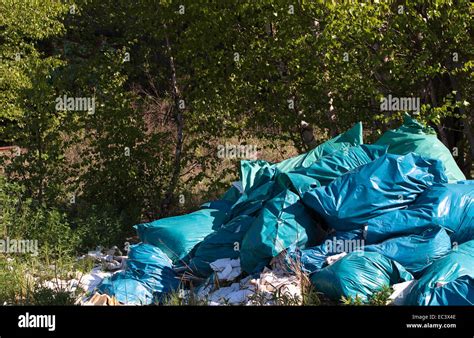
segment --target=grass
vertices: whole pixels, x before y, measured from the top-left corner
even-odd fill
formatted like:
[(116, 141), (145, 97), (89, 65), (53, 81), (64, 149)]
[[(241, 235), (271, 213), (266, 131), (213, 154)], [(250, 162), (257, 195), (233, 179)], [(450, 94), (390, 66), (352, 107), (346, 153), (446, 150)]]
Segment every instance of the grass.
[[(48, 266), (41, 260), (36, 257), (13, 257), (4, 255), (0, 257), (0, 304), (5, 305), (74, 305), (75, 301), (79, 295), (83, 293), (83, 290), (79, 288), (72, 292), (67, 286), (59, 282), (74, 279), (80, 279), (82, 274), (91, 270), (93, 263), (89, 260), (81, 260), (77, 261), (68, 257), (60, 259), (56, 259), (52, 265)], [(46, 286), (45, 282), (50, 282), (50, 287)]]
[(384, 306), (388, 305), (390, 296), (393, 292), (393, 288), (385, 284), (380, 290), (374, 293), (368, 298), (368, 302), (364, 302), (364, 300), (357, 294), (355, 298), (351, 296), (347, 297), (342, 296), (341, 301), (343, 305), (351, 305), (358, 306), (365, 305), (380, 306)]

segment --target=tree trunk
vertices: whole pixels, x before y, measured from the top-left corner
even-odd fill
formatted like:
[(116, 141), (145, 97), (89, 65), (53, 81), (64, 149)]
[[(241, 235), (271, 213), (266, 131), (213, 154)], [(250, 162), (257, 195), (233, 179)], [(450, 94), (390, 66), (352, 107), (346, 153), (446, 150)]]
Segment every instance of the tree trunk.
[(177, 81), (176, 69), (169, 39), (166, 31), (167, 29), (166, 24), (163, 25), (165, 32), (165, 40), (168, 54), (171, 73), (171, 78), (172, 82), (171, 85), (174, 104), (172, 110), (176, 123), (176, 138), (175, 155), (173, 167), (173, 171), (171, 179), (163, 200), (160, 212), (161, 216), (166, 215), (168, 211), (179, 180), (181, 169), (181, 165), (183, 142), (183, 133), (184, 121), (182, 112), (180, 106), (180, 93)]
[[(449, 149), (451, 149), (450, 146), (446, 133), (441, 123), (437, 123), (436, 126), (438, 133), (439, 136), (444, 145)], [(432, 107), (436, 107), (438, 106), (437, 101), (435, 89), (432, 78), (429, 81), (429, 90), (431, 101)]]

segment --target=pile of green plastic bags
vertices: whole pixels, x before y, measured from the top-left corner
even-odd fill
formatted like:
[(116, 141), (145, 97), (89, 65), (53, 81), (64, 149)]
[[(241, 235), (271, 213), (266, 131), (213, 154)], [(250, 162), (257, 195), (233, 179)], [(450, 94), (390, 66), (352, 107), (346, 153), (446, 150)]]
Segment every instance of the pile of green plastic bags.
[[(410, 280), (415, 282), (406, 303), (413, 305), (474, 305), (474, 183), (466, 179), (449, 151), (437, 138), (435, 132), (407, 115), (401, 128), (388, 131), (373, 145), (363, 144), (362, 124), (358, 123), (349, 130), (305, 153), (278, 163), (270, 163), (262, 160), (241, 161), (240, 180), (230, 188), (220, 200), (207, 203), (194, 213), (161, 219), (135, 226), (142, 244), (155, 248), (153, 255), (162, 262), (154, 266), (150, 284), (150, 273), (136, 262), (118, 277), (106, 280), (98, 290), (123, 300), (124, 279), (132, 279), (134, 303), (148, 304), (178, 287), (177, 277), (169, 271), (169, 266), (206, 279), (213, 274), (210, 263), (222, 258), (239, 259), (244, 274), (258, 274), (278, 255), (284, 253), (293, 267), (295, 262), (310, 278), (316, 290), (337, 301), (344, 297), (359, 297), (364, 303), (384, 287)], [(169, 258), (169, 265), (163, 257)]]

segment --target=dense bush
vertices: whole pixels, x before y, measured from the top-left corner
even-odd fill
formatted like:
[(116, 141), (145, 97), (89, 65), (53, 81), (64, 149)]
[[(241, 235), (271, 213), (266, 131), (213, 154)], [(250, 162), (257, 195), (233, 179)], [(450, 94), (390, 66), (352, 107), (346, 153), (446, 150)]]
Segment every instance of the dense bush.
[[(18, 145), (21, 151), (1, 156), (8, 188), (21, 187), (20, 197), (2, 192), (2, 228), (15, 236), (37, 236), (44, 244), (43, 248), (57, 253), (120, 243), (133, 234), (131, 227), (134, 223), (189, 211), (207, 198), (218, 196), (235, 176), (238, 158), (219, 158), (216, 147), (227, 142), (246, 145), (254, 139), (262, 159), (273, 160), (269, 154), (282, 153), (282, 146), (302, 151), (310, 145), (300, 127), (308, 123), (314, 129), (316, 141), (321, 141), (359, 121), (363, 121), (368, 141), (372, 141), (402, 117), (403, 111), (382, 111), (379, 100), (388, 96), (420, 98), (419, 118), (436, 129), (441, 140), (453, 152), (460, 167), (470, 177), (474, 155), (473, 114), (469, 101), (473, 96), (473, 7), (468, 0), (439, 2), (416, 1), (360, 3), (356, 2), (272, 1), (217, 2), (202, 4), (191, 0), (139, 2), (108, 0), (79, 0), (69, 4), (51, 0), (37, 2), (10, 0), (0, 2), (0, 145)], [(57, 110), (57, 98), (65, 97), (94, 99), (95, 110)]]

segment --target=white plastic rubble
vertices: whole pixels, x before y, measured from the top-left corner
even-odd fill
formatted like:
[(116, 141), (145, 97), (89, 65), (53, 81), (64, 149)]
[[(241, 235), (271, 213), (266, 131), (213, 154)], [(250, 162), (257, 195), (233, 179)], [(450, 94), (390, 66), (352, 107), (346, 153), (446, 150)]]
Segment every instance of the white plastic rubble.
[(300, 278), (285, 271), (277, 269), (273, 270), (266, 268), (258, 278), (246, 277), (239, 282), (233, 283), (229, 286), (217, 288), (213, 284), (208, 284), (198, 289), (197, 297), (211, 305), (252, 305), (256, 304), (263, 305), (275, 305), (277, 296), (281, 298), (285, 297), (292, 300), (296, 303), (301, 303), (302, 297)]
[(325, 260), (328, 265), (332, 265), (333, 264), (347, 255), (347, 253), (345, 252), (343, 252), (341, 253), (327, 257)]
[(404, 282), (395, 284), (392, 287), (394, 291), (390, 296), (389, 298), (390, 302), (390, 304), (395, 305), (404, 305), (406, 297), (407, 297), (413, 287), (416, 280), (412, 280)]
[(209, 264), (213, 271), (215, 271), (217, 276), (219, 280), (231, 281), (238, 277), (241, 273), (240, 259), (222, 258), (224, 259), (219, 259)]

